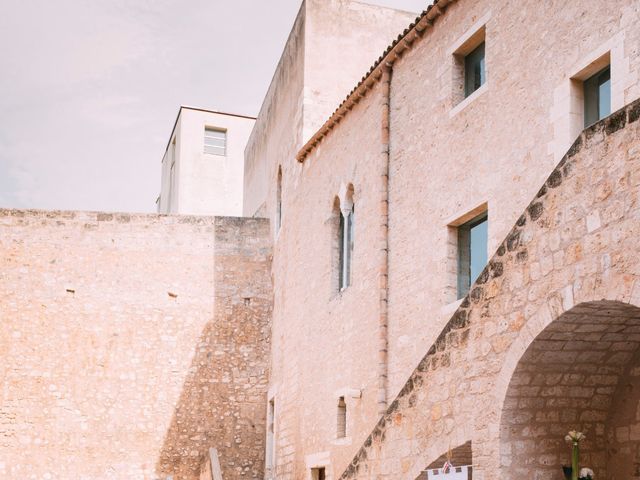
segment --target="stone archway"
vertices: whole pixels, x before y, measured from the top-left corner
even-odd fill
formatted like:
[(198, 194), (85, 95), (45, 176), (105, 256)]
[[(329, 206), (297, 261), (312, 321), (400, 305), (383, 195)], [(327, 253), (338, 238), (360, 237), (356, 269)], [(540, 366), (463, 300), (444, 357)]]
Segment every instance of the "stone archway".
[(500, 431), (501, 478), (510, 478), (562, 479), (561, 465), (570, 462), (570, 450), (563, 438), (569, 430), (577, 429), (588, 435), (582, 447), (582, 465), (594, 469), (596, 479), (629, 480), (637, 473), (640, 479), (640, 308), (625, 303), (610, 301), (599, 301), (580, 304), (567, 311), (552, 322), (534, 339), (520, 359), (509, 382), (501, 416)]

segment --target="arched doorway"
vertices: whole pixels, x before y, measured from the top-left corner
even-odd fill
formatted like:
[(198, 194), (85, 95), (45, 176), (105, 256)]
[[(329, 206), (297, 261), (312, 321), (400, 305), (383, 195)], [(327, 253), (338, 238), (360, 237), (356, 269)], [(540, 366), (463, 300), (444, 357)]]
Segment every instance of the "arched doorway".
[(561, 464), (570, 464), (570, 448), (563, 438), (571, 430), (583, 431), (587, 437), (581, 447), (581, 466), (591, 468), (595, 473), (595, 479), (626, 480), (640, 477), (640, 308), (619, 302), (599, 301), (577, 305), (553, 321), (532, 341), (515, 368), (508, 387), (501, 416), (500, 431), (501, 479), (525, 478), (530, 479), (563, 479)]

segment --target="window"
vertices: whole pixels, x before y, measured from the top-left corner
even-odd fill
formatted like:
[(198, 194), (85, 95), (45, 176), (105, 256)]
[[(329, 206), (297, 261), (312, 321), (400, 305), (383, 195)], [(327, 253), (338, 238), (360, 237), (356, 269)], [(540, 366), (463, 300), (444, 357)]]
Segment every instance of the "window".
[(349, 208), (345, 213), (342, 209), (340, 213), (339, 240), (340, 249), (339, 288), (341, 291), (347, 288), (351, 283), (351, 262), (353, 253), (354, 239), (355, 211), (352, 201)]
[(469, 291), (470, 287), (478, 277), (486, 265), (488, 260), (488, 216), (486, 212), (459, 226), (457, 238), (458, 247), (458, 299), (466, 296)]
[(326, 480), (326, 478), (325, 467), (320, 467), (318, 468), (312, 468), (311, 473), (312, 480)]
[(218, 128), (205, 127), (204, 140), (204, 153), (207, 154), (226, 156), (226, 139), (227, 135), (225, 130), (217, 129)]
[(167, 213), (172, 213), (174, 210), (174, 205), (176, 185), (175, 171), (176, 161), (176, 139), (175, 136), (171, 144), (171, 149), (169, 181), (169, 189), (167, 207)]
[(267, 421), (267, 427), (266, 450), (265, 454), (267, 478), (274, 478), (275, 456), (275, 399), (273, 398), (268, 402)]
[(453, 58), (452, 75), (452, 89), (453, 93), (452, 102), (453, 109), (451, 114), (454, 115), (466, 106), (470, 102), (464, 102), (487, 83), (487, 73), (485, 57), (486, 45), (486, 26), (490, 18), (489, 12), (475, 23), (455, 41), (449, 51)]
[(587, 127), (608, 116), (611, 112), (611, 78), (610, 67), (608, 66), (586, 80), (583, 85), (584, 91), (584, 127)]
[(486, 82), (485, 63), (485, 42), (482, 43), (467, 55), (466, 55), (464, 60), (465, 80), (465, 98), (469, 96), (481, 87)]
[(282, 221), (282, 169), (280, 166), (278, 170), (277, 181), (277, 188), (276, 211), (276, 219), (275, 223), (276, 231), (277, 233), (280, 229)]
[(344, 397), (340, 397), (338, 402), (337, 415), (337, 423), (336, 438), (345, 438), (346, 436), (347, 424), (346, 426), (347, 418), (347, 408)]

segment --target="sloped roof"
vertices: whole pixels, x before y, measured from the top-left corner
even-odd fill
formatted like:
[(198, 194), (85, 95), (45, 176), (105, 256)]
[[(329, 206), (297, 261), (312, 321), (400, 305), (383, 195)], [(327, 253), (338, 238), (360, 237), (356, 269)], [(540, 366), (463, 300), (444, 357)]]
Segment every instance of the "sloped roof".
[(299, 162), (303, 162), (308, 155), (341, 120), (366, 94), (381, 77), (383, 69), (393, 64), (406, 50), (410, 49), (415, 41), (422, 36), (427, 28), (433, 25), (433, 21), (445, 12), (446, 7), (457, 0), (433, 0), (432, 4), (427, 7), (387, 48), (324, 124), (301, 149), (295, 157)]

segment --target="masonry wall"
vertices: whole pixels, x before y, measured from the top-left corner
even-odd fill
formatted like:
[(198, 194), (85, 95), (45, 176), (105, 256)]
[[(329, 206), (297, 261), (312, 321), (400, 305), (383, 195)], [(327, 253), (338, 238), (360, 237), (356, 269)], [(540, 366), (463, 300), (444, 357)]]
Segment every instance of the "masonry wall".
[[(377, 287), (378, 243), (366, 239), (376, 239), (379, 232), (378, 198), (380, 178), (372, 174), (383, 162), (379, 146), (381, 132), (376, 114), (382, 100), (381, 90), (377, 89), (371, 95), (371, 103), (357, 106), (348, 120), (355, 128), (345, 128), (345, 134), (328, 139), (327, 149), (349, 152), (357, 141), (357, 155), (349, 162), (341, 161), (344, 157), (327, 157), (326, 161), (306, 163), (303, 167), (304, 173), (299, 189), (289, 193), (294, 200), (286, 205), (291, 210), (274, 245), (274, 255), (279, 261), (274, 267), (274, 277), (282, 286), (275, 291), (274, 314), (280, 321), (274, 322), (271, 389), (279, 407), (276, 417), (277, 478), (307, 479), (311, 468), (326, 466), (329, 476), (334, 464), (346, 464), (356, 445), (362, 442), (368, 432), (367, 419), (376, 418), (376, 371), (378, 308)], [(349, 184), (353, 184), (356, 209), (355, 246), (352, 268), (353, 284), (343, 292), (338, 292), (335, 264), (335, 198), (347, 191)], [(336, 439), (337, 404), (342, 395), (347, 405), (347, 438)], [(355, 390), (362, 393), (359, 398), (348, 393)]]
[(0, 419), (0, 475), (4, 478), (164, 479), (172, 473), (175, 479), (197, 479), (201, 462), (210, 446), (218, 449), (225, 478), (261, 478), (264, 459), (265, 408), (271, 304), (268, 222), (254, 219), (183, 217), (100, 213), (0, 210), (0, 348), (2, 352)]
[[(245, 196), (244, 215), (275, 218), (277, 167), (282, 166), (285, 186), (295, 182), (295, 154), (322, 124), (385, 47), (417, 14), (369, 5), (353, 0), (304, 0), (302, 4), (259, 114), (245, 153)], [(289, 189), (284, 189), (284, 195), (288, 194)], [(283, 210), (283, 216), (287, 215), (287, 210)]]
[[(614, 37), (620, 42), (631, 73), (619, 72), (628, 83), (623, 100), (614, 110), (640, 97), (640, 59), (637, 47), (640, 41), (640, 31), (634, 27), (640, 20), (640, 7), (637, 2), (622, 0), (606, 5), (577, 1), (551, 1), (541, 12), (539, 3), (531, 1), (518, 2), (472, 1), (461, 0), (451, 4), (425, 36), (395, 64), (392, 86), (390, 204), (390, 345), (390, 392), (393, 396), (403, 385), (408, 370), (415, 366), (423, 354), (423, 345), (431, 341), (456, 307), (455, 282), (456, 254), (447, 225), (486, 202), (489, 216), (489, 256), (494, 252), (524, 208), (575, 138), (565, 144), (559, 158), (550, 146), (554, 136), (552, 116), (556, 102), (554, 92), (557, 86), (568, 84), (584, 58)], [(458, 40), (486, 16), (486, 89), (460, 111), (455, 110), (452, 49)]]
[(474, 479), (561, 478), (561, 465), (569, 463), (571, 451), (564, 438), (569, 429), (586, 433), (581, 466), (595, 469), (597, 478), (631, 478), (630, 470), (638, 462), (637, 415), (632, 412), (637, 402), (637, 356), (640, 351), (640, 265), (637, 254), (640, 183), (640, 101), (586, 130), (550, 175), (504, 239), (473, 288), (439, 334), (340, 478), (344, 479), (417, 479), (448, 448), (471, 442)]
[[(640, 96), (638, 44), (640, 8), (635, 2), (622, 0), (610, 6), (554, 1), (544, 8), (553, 15), (543, 14), (537, 2), (454, 1), (394, 64), (391, 85), (389, 206), (389, 292), (388, 397), (393, 399), (460, 304), (456, 297), (456, 252), (449, 225), (484, 204), (489, 206), (489, 255), (495, 251), (557, 163), (555, 128), (558, 86), (565, 85), (590, 55), (614, 39), (623, 55), (618, 65), (621, 106)], [(274, 245), (275, 308), (272, 389), (280, 400), (276, 423), (285, 433), (277, 445), (282, 478), (307, 479), (312, 465), (327, 465), (332, 479), (343, 470), (359, 442), (376, 423), (374, 383), (378, 366), (380, 271), (378, 257), (382, 224), (380, 218), (381, 180), (383, 103), (378, 82), (313, 149), (302, 165), (295, 165), (285, 174), (283, 227)], [(356, 215), (353, 285), (336, 298), (323, 292), (330, 288), (332, 239), (329, 224), (333, 198), (353, 183)], [(472, 99), (460, 106), (455, 101), (453, 46), (477, 27), (486, 19), (487, 85)], [(360, 389), (363, 395), (348, 406), (351, 441), (335, 441), (336, 401), (345, 387)], [(312, 427), (298, 418), (301, 411), (315, 420)], [(331, 371), (318, 382), (310, 372)]]
[(302, 105), (304, 78), (305, 25), (306, 10), (303, 2), (295, 21), (286, 44), (245, 149), (244, 170), (244, 189), (243, 216), (250, 216), (275, 218), (273, 214), (267, 215), (267, 201), (272, 206), (275, 201), (275, 187), (269, 184), (277, 178), (278, 166), (293, 157), (301, 142), (303, 108)]

